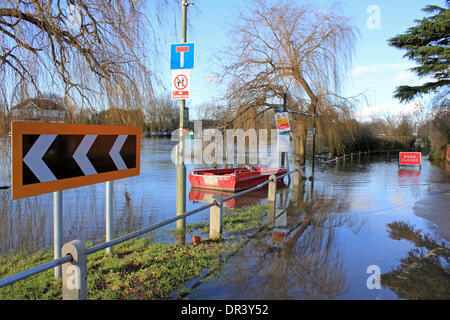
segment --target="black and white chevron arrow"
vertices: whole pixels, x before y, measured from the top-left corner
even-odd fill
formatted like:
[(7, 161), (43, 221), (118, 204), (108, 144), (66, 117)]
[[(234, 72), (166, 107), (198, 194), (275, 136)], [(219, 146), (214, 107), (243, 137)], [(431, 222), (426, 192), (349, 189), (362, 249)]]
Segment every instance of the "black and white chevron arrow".
[(52, 181), (76, 177), (94, 175), (100, 173), (136, 168), (136, 135), (58, 135), (54, 134), (28, 135), (24, 134), (23, 139), (23, 185), (29, 184)]

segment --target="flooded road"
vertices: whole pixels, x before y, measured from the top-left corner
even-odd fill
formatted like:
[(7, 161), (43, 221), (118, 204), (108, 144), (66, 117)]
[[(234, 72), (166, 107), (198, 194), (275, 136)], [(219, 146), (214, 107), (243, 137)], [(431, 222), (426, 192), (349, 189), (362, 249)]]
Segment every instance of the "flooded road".
[[(400, 299), (431, 298), (441, 295), (448, 299), (450, 290), (448, 250), (442, 249), (442, 243), (448, 245), (450, 238), (450, 177), (424, 159), (421, 171), (398, 169), (396, 154), (388, 158), (386, 154), (357, 157), (340, 164), (317, 165), (313, 184), (308, 180), (298, 189), (287, 188), (278, 192), (277, 209), (273, 217), (268, 217), (269, 227), (250, 238), (240, 252), (228, 259), (217, 279), (203, 282), (192, 291), (187, 299)], [(175, 190), (176, 182), (176, 169), (169, 156), (175, 144), (165, 139), (144, 139), (141, 144), (141, 176), (114, 181), (115, 235), (129, 232), (174, 216), (176, 212)], [(51, 194), (12, 201), (9, 189), (0, 189), (0, 254), (16, 250), (35, 250), (53, 245), (53, 199)], [(105, 183), (63, 191), (64, 242), (76, 239), (84, 241), (103, 241), (105, 230)], [(215, 194), (192, 188), (187, 179), (187, 210), (200, 206)], [(234, 207), (267, 203), (266, 192), (260, 190), (224, 205)], [(0, 158), (0, 186), (10, 186), (8, 158), (3, 154)], [(187, 223), (208, 220), (209, 210), (188, 218)], [(380, 289), (372, 276), (378, 271), (382, 274)], [(8, 141), (1, 140), (0, 148), (9, 149)], [(187, 172), (202, 166), (188, 164)], [(308, 167), (305, 174), (311, 175)]]
[[(398, 169), (397, 159), (371, 155), (369, 159), (365, 158), (322, 168), (317, 172), (313, 186), (309, 180), (302, 187), (278, 195), (277, 209), (273, 223), (263, 232), (258, 233), (234, 256), (227, 261), (216, 280), (203, 282), (192, 291), (187, 299), (438, 299), (450, 299), (449, 253), (450, 193), (449, 176), (425, 160), (421, 171)], [(377, 285), (375, 273), (381, 272), (381, 285)]]

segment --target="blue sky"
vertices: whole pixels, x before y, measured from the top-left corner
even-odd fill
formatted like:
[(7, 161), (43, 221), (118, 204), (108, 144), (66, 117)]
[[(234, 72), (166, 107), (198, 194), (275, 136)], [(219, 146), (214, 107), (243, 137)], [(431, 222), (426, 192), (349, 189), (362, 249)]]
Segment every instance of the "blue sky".
[[(342, 93), (345, 96), (354, 96), (364, 91), (368, 101), (362, 101), (357, 114), (359, 120), (367, 120), (372, 117), (382, 117), (388, 114), (398, 114), (403, 111), (409, 111), (415, 108), (414, 103), (402, 104), (392, 98), (396, 85), (417, 85), (427, 80), (418, 78), (412, 73), (407, 70), (414, 66), (414, 62), (402, 57), (405, 52), (388, 46), (387, 39), (404, 32), (410, 27), (416, 25), (414, 19), (420, 19), (426, 15), (421, 9), (430, 4), (445, 6), (445, 1), (401, 0), (392, 1), (362, 0), (345, 0), (336, 2), (341, 4), (343, 14), (351, 18), (359, 30), (360, 35), (356, 42), (355, 51)], [(229, 45), (229, 39), (227, 35), (229, 24), (235, 22), (238, 9), (250, 5), (251, 1), (233, 0), (222, 1), (216, 0), (193, 0), (195, 8), (189, 7), (188, 15), (189, 27), (187, 34), (187, 42), (195, 42), (195, 67), (191, 74), (191, 98), (186, 104), (190, 109), (191, 119), (195, 117), (197, 106), (205, 102), (213, 100), (222, 94), (224, 89), (211, 76), (216, 69), (214, 55), (223, 47)], [(167, 63), (167, 73), (160, 76), (170, 91), (171, 75), (169, 68), (169, 43), (180, 42), (179, 38), (167, 40), (167, 55), (163, 52), (163, 63)], [(327, 7), (336, 1), (316, 0), (314, 4)], [(379, 20), (373, 18), (378, 9), (379, 15)], [(298, 0), (299, 4), (312, 2)]]

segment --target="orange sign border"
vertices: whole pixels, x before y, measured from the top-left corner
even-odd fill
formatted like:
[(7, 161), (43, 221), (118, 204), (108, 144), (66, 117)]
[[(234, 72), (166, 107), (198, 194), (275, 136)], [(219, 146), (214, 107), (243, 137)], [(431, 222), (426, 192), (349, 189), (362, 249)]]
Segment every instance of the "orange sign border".
[[(48, 193), (109, 181), (139, 175), (140, 173), (140, 127), (134, 127), (112, 126), (96, 125), (74, 124), (31, 122), (13, 121), (11, 125), (12, 173), (12, 200)], [(100, 173), (94, 175), (70, 178), (54, 181), (44, 182), (28, 185), (23, 185), (22, 172), (23, 174), (22, 136), (25, 134), (57, 134), (62, 135), (66, 134), (83, 135), (93, 134), (102, 135), (106, 135), (110, 134), (117, 135), (123, 134), (132, 135), (136, 135), (136, 168)]]

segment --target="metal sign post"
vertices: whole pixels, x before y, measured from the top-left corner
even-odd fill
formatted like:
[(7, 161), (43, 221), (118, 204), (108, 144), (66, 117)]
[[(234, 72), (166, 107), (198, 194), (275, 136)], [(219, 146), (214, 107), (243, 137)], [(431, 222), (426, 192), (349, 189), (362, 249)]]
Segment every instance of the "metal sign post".
[[(62, 211), (62, 191), (53, 192), (53, 204), (54, 210), (53, 208), (54, 218), (54, 260), (61, 258), (62, 240)], [(61, 278), (62, 274), (62, 270), (61, 266), (56, 266), (54, 269), (54, 275), (55, 279)]]
[[(113, 181), (107, 181), (106, 184), (106, 204), (105, 202), (106, 208), (106, 219), (105, 223), (106, 235), (106, 242), (108, 242), (112, 240), (113, 234)], [(112, 254), (113, 252), (113, 247), (109, 247), (105, 249), (107, 254)]]
[[(176, 215), (182, 215), (186, 210), (186, 168), (184, 162), (184, 136), (183, 134), (185, 114), (185, 99), (189, 97), (190, 73), (185, 71), (178, 74), (179, 69), (194, 69), (194, 43), (186, 43), (187, 23), (187, 7), (193, 4), (186, 1), (188, 0), (182, 0), (181, 43), (171, 45), (171, 63), (170, 67), (174, 72), (173, 81), (174, 90), (172, 95), (173, 99), (180, 99), (179, 124), (179, 141), (177, 153), (177, 172), (176, 195)], [(177, 232), (183, 232), (186, 227), (186, 219), (179, 219), (176, 224)]]
[[(313, 128), (312, 132), (313, 136), (312, 155), (312, 174), (311, 179), (314, 175), (315, 159), (315, 153), (316, 121), (316, 108), (314, 105), (314, 114), (299, 111), (289, 110), (286, 108), (287, 104), (287, 93), (283, 93), (283, 105), (278, 105), (274, 108), (275, 116), (277, 127), (279, 134), (284, 131), (290, 131), (288, 119), (288, 113), (296, 114), (298, 115), (309, 116), (313, 117)], [(282, 159), (282, 164), (283, 162), (284, 156)]]

